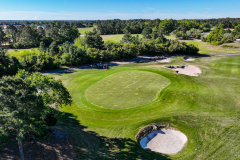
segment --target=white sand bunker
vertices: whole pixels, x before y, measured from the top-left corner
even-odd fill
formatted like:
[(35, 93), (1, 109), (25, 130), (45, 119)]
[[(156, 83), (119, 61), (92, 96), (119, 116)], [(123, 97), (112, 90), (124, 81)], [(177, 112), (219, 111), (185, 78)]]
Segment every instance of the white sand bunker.
[(173, 66), (166, 66), (164, 67), (172, 69), (176, 71), (176, 73), (183, 74), (190, 76), (199, 76), (197, 75), (202, 73), (202, 72), (198, 67), (191, 65), (183, 65), (181, 66), (175, 65)]
[(169, 63), (173, 60), (169, 58), (164, 58), (166, 59), (162, 59), (156, 60), (156, 62), (165, 63)]
[(149, 149), (152, 151), (153, 151), (165, 154), (175, 154), (181, 150), (186, 143), (187, 142), (187, 138), (186, 135), (179, 131), (168, 129), (162, 129), (160, 130), (156, 130), (152, 132), (145, 137), (141, 139), (140, 144), (144, 149)]
[(194, 61), (195, 59), (191, 57), (184, 57), (183, 59), (186, 61)]

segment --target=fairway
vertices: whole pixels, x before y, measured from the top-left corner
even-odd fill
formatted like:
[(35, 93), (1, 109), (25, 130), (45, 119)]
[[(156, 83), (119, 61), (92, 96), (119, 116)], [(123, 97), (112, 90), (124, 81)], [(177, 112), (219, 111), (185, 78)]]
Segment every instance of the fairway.
[[(125, 34), (112, 34), (108, 35), (101, 35), (101, 37), (102, 37), (104, 41), (108, 41), (119, 42), (121, 41), (124, 35)], [(137, 36), (138, 35), (140, 39), (141, 38), (144, 37), (140, 34), (133, 34), (131, 35), (133, 36)]]
[(213, 67), (221, 72), (228, 73), (226, 74), (231, 74), (240, 76), (240, 57), (230, 57), (232, 58), (227, 58), (214, 61), (212, 64)]
[(145, 104), (149, 103), (155, 99), (157, 94), (165, 87), (169, 84), (169, 80), (155, 73), (142, 71), (124, 71), (122, 72), (116, 73), (107, 77), (103, 79), (91, 86), (87, 89), (85, 95), (88, 100), (97, 106), (109, 109), (120, 109), (133, 108), (139, 106), (145, 105)]
[[(198, 77), (192, 77), (185, 75), (178, 74), (173, 71), (162, 67), (166, 64), (146, 63), (136, 63), (111, 67), (109, 70), (93, 69), (84, 69), (76, 71), (72, 73), (59, 73), (54, 75), (56, 78), (61, 79), (70, 92), (74, 103), (61, 109), (65, 114), (65, 118), (56, 126), (69, 132), (73, 138), (74, 144), (74, 151), (77, 159), (170, 159), (198, 160), (209, 159), (240, 159), (240, 139), (239, 135), (240, 129), (239, 119), (240, 107), (240, 97), (238, 69), (235, 64), (239, 62), (240, 56), (228, 57), (229, 58), (213, 56), (200, 59), (190, 62), (176, 61), (171, 63), (171, 65), (180, 65), (180, 63), (188, 63), (202, 69), (202, 75)], [(142, 149), (136, 140), (136, 136), (140, 129), (150, 124), (159, 122), (167, 122), (171, 126), (177, 129), (187, 136), (188, 141), (185, 147), (177, 154), (168, 156)], [(231, 68), (230, 73), (226, 72)]]

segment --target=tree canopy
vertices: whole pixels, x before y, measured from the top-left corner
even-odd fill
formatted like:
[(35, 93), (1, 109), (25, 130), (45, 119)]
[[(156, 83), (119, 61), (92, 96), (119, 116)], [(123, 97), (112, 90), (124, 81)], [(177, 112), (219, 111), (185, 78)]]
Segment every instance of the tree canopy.
[(46, 137), (46, 128), (47, 126), (56, 124), (56, 119), (55, 117), (57, 114), (56, 108), (66, 105), (71, 104), (71, 98), (69, 93), (60, 80), (54, 80), (54, 78), (48, 76), (44, 76), (40, 73), (31, 74), (22, 70), (16, 76), (10, 77), (3, 77), (0, 81), (0, 135), (8, 136), (10, 134), (15, 134), (16, 138), (18, 141), (20, 154), (22, 159), (24, 159), (23, 149), (22, 145), (22, 141), (27, 137), (39, 137), (43, 138)]

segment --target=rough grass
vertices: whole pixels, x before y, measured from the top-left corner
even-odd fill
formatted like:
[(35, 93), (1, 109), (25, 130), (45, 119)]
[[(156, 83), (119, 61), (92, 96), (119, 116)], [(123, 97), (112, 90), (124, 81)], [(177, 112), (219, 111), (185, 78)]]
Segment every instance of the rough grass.
[(87, 89), (85, 94), (87, 99), (94, 104), (100, 107), (111, 109), (120, 109), (131, 108), (144, 105), (153, 101), (158, 93), (165, 87), (169, 84), (169, 80), (157, 74), (149, 72), (139, 71), (126, 71), (122, 72), (118, 72), (103, 79), (91, 86)]
[[(57, 125), (69, 132), (73, 138), (76, 159), (160, 159), (175, 159), (190, 160), (194, 159), (198, 160), (207, 159), (240, 159), (240, 138), (239, 134), (240, 130), (239, 122), (240, 104), (239, 75), (235, 74), (230, 74), (222, 71), (216, 68), (215, 63), (224, 66), (225, 63), (236, 63), (226, 59), (212, 61), (217, 56), (204, 58), (209, 60), (202, 60), (190, 63), (201, 68), (203, 72), (200, 77), (191, 77), (184, 75), (177, 74), (171, 70), (164, 68), (159, 64), (134, 64), (122, 66), (116, 66), (108, 70), (99, 70), (95, 69), (81, 70), (71, 73), (59, 73), (54, 76), (61, 79), (69, 90), (73, 98), (73, 105), (61, 108), (66, 114), (65, 118)], [(114, 110), (99, 107), (93, 104), (86, 99), (85, 94), (86, 90), (90, 87), (108, 76), (120, 73), (124, 71), (132, 71), (133, 69), (139, 71), (154, 72), (168, 79), (171, 83), (159, 93), (154, 101), (143, 106), (128, 109)], [(188, 136), (188, 142), (185, 148), (178, 154), (169, 156), (151, 152), (144, 150), (137, 144), (135, 136), (142, 127), (156, 122), (167, 122), (173, 127), (177, 128)], [(178, 61), (175, 63), (184, 63)], [(239, 58), (240, 56), (234, 56)]]
[(198, 46), (200, 50), (199, 53), (204, 54), (216, 55), (223, 54), (236, 53), (240, 53), (240, 44), (236, 43), (238, 42), (232, 43), (227, 43), (224, 45), (231, 45), (235, 47), (236, 48), (228, 48), (220, 46), (214, 46), (207, 42), (198, 41), (192, 40), (184, 40), (184, 42)]

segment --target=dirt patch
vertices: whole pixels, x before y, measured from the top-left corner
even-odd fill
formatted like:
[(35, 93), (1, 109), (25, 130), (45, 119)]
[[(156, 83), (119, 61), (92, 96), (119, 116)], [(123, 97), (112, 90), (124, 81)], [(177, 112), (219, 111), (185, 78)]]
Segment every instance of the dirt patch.
[[(74, 158), (73, 155), (73, 150), (71, 137), (65, 132), (60, 130), (54, 129), (50, 129), (49, 131), (50, 135), (49, 139), (45, 141), (35, 140), (29, 140), (23, 141), (23, 146), (25, 158), (27, 160), (31, 160), (42, 159), (47, 160), (45, 159), (52, 160), (56, 159), (67, 160), (71, 160)], [(6, 145), (1, 151), (0, 149), (0, 160), (5, 159), (3, 160), (10, 159), (19, 160), (20, 158), (17, 141), (15, 141), (10, 144)]]

